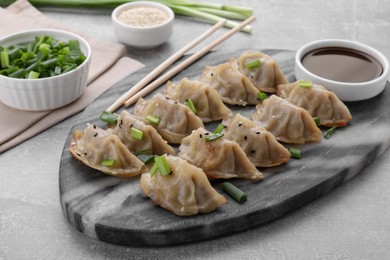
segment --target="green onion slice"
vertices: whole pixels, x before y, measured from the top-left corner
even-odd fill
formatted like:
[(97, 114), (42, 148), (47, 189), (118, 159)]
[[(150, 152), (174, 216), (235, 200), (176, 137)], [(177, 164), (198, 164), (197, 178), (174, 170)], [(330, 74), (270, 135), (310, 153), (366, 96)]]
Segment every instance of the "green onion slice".
[(290, 152), (291, 156), (291, 158), (300, 159), (301, 157), (301, 150), (298, 148), (292, 147), (288, 147), (288, 151)]
[(35, 79), (39, 78), (39, 73), (34, 71), (30, 71), (28, 75), (28, 79)]
[(327, 139), (329, 139), (334, 133), (336, 129), (336, 127), (331, 127), (333, 128), (329, 128), (324, 134), (324, 137)]
[(144, 162), (145, 165), (148, 165), (152, 163), (153, 161), (154, 163), (154, 158), (156, 157), (155, 155), (147, 154), (141, 154), (137, 155), (137, 158), (143, 162)]
[(165, 156), (156, 156), (154, 159), (155, 163), (157, 166), (159, 172), (161, 176), (165, 176), (171, 174), (171, 170), (170, 170), (167, 162)]
[(222, 132), (225, 127), (225, 125), (221, 124), (219, 124), (216, 128), (213, 133), (216, 134), (218, 134)]
[(251, 61), (246, 63), (245, 66), (249, 69), (251, 69), (256, 68), (261, 66), (261, 61), (258, 59)]
[(131, 137), (137, 140), (142, 140), (143, 136), (143, 132), (140, 130), (133, 127), (130, 128), (130, 133)]
[(238, 188), (236, 186), (229, 182), (223, 182), (222, 185), (222, 189), (238, 202), (241, 203), (242, 203), (246, 201), (248, 196), (247, 193), (246, 193)]
[(104, 122), (105, 122), (109, 124), (116, 124), (117, 122), (117, 120), (119, 116), (118, 114), (112, 113), (105, 111), (100, 115), (100, 119)]
[(5, 48), (2, 52), (1, 50), (0, 57), (1, 55), (1, 65), (4, 69), (5, 68), (10, 66), (9, 55), (8, 51)]
[(146, 120), (155, 125), (158, 125), (160, 121), (160, 118), (156, 116), (151, 115), (147, 115), (149, 116), (146, 116)]
[(158, 167), (156, 163), (152, 166), (152, 167), (150, 171), (150, 175), (151, 177), (154, 176), (154, 175), (158, 169)]
[(197, 112), (197, 110), (194, 103), (192, 99), (191, 98), (187, 100), (185, 104), (191, 109), (194, 114), (198, 113)]
[(316, 116), (318, 117), (313, 117), (313, 119), (316, 124), (316, 125), (320, 125), (320, 117)]
[(303, 88), (311, 88), (313, 85), (312, 81), (306, 80), (299, 80), (299, 86)]
[(222, 133), (216, 133), (218, 134), (213, 134), (205, 136), (205, 140), (206, 142), (210, 142), (218, 139), (224, 136), (224, 134)]
[(261, 102), (268, 98), (267, 94), (263, 92), (257, 92), (256, 97), (257, 95), (257, 99), (261, 101)]
[(106, 166), (110, 167), (114, 165), (115, 161), (116, 160), (106, 159), (104, 160), (103, 160), (101, 164), (102, 166)]

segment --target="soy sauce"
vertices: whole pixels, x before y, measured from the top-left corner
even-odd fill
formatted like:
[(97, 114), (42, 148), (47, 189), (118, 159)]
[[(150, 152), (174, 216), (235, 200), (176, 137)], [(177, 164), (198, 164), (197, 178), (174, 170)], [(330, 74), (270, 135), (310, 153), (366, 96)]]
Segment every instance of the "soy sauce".
[(324, 48), (320, 48), (307, 53), (302, 59), (302, 63), (304, 67), (314, 74), (321, 77), (335, 81), (353, 83), (366, 82), (377, 78), (383, 73), (383, 68), (377, 59), (367, 54), (350, 48), (334, 47), (328, 47)]

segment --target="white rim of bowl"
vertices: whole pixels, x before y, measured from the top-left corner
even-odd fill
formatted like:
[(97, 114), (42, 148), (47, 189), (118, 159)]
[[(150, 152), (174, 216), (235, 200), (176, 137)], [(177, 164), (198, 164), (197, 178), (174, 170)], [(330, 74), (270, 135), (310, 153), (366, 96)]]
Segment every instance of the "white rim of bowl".
[[(132, 2), (123, 4), (119, 6), (114, 9), (111, 16), (113, 21), (119, 26), (123, 28), (131, 29), (136, 30), (145, 30), (156, 29), (156, 28), (164, 26), (172, 21), (173, 21), (174, 17), (175, 17), (174, 13), (171, 8), (165, 5), (158, 3), (154, 2), (140, 1), (135, 1), (137, 2)], [(162, 23), (150, 26), (140, 27), (134, 26), (121, 22), (118, 18), (119, 14), (123, 11), (130, 8), (131, 7), (145, 7), (145, 6), (149, 7), (153, 7), (161, 9), (167, 12), (169, 16), (167, 20)]]
[[(324, 39), (322, 40), (310, 42), (301, 47), (297, 52), (295, 58), (295, 62), (298, 67), (303, 71), (312, 77), (321, 79), (321, 80), (345, 86), (353, 84), (355, 86), (361, 86), (376, 83), (382, 80), (385, 76), (387, 81), (389, 70), (389, 63), (386, 57), (380, 52), (372, 47), (362, 43), (355, 41), (346, 40), (340, 39)], [(322, 47), (337, 47), (348, 48), (356, 50), (362, 52), (371, 56), (378, 60), (381, 65), (383, 70), (381, 75), (373, 80), (362, 82), (353, 83), (331, 80), (314, 74), (305, 68), (302, 63), (302, 58), (309, 52)]]
[[(0, 39), (0, 45), (2, 45), (1, 42), (17, 36), (19, 35), (28, 34), (38, 33), (37, 35), (41, 34), (50, 33), (61, 33), (66, 34), (72, 37), (73, 37), (84, 44), (88, 52), (83, 54), (86, 55), (86, 59), (79, 66), (72, 70), (62, 74), (54, 76), (44, 78), (32, 79), (35, 81), (41, 81), (50, 79), (55, 78), (59, 78), (72, 72), (88, 62), (91, 58), (91, 48), (88, 42), (82, 37), (74, 33), (62, 30), (52, 29), (35, 29), (33, 30), (29, 30), (21, 31), (16, 33), (10, 34), (1, 38)], [(0, 79), (2, 77), (9, 79), (7, 80), (14, 80), (25, 81), (30, 79), (25, 79), (9, 77), (8, 76), (0, 75)]]

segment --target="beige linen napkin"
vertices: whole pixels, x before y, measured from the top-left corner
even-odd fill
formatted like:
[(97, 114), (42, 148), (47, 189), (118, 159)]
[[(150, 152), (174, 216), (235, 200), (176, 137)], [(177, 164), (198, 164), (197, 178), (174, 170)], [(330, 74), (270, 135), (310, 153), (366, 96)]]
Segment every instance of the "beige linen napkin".
[(0, 102), (0, 153), (1, 153), (28, 139), (70, 116), (82, 110), (103, 92), (128, 75), (143, 67), (143, 64), (127, 57), (123, 57), (126, 51), (123, 45), (93, 38), (74, 31), (67, 28), (59, 22), (53, 20), (45, 16), (36, 9), (27, 0), (18, 0), (11, 5), (6, 9), (0, 8), (0, 24), (5, 25), (0, 27), (0, 38), (8, 34), (30, 29), (46, 28), (67, 30), (78, 34), (86, 39), (92, 47), (92, 57), (88, 80), (88, 86), (86, 92), (76, 101), (64, 107), (52, 111), (32, 112), (19, 110), (8, 107)]

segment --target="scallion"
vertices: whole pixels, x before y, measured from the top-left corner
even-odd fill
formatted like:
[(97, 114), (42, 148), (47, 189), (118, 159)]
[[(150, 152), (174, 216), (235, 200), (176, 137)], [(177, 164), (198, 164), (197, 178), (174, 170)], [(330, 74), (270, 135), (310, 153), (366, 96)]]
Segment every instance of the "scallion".
[(35, 79), (39, 78), (39, 73), (34, 71), (30, 71), (28, 75), (28, 79)]
[(146, 120), (155, 125), (158, 125), (160, 121), (160, 118), (156, 116), (151, 115), (147, 115), (149, 116), (146, 116)]
[(253, 69), (261, 66), (261, 61), (258, 59), (245, 63), (247, 64), (244, 65), (249, 69)]
[(156, 156), (154, 159), (155, 163), (157, 166), (159, 173), (161, 176), (165, 176), (171, 174), (171, 169), (170, 171), (169, 166), (166, 160), (165, 156)]
[(316, 125), (320, 125), (321, 121), (320, 123), (320, 117), (316, 116), (318, 117), (313, 117), (313, 119), (316, 124)]
[(103, 111), (101, 115), (100, 114), (100, 118), (102, 121), (107, 123), (113, 125), (117, 123), (117, 120), (119, 116), (118, 114), (109, 112), (107, 111)]
[(192, 99), (191, 98), (187, 100), (185, 104), (189, 107), (194, 114), (198, 113), (197, 112), (197, 110), (194, 103)]
[(261, 102), (268, 98), (267, 94), (263, 92), (257, 92), (256, 97), (257, 95), (257, 99), (261, 101)]
[(131, 137), (137, 140), (142, 140), (143, 136), (143, 132), (140, 130), (133, 127), (130, 128), (130, 133)]
[(222, 189), (238, 202), (241, 203), (245, 202), (246, 201), (248, 197), (247, 193), (236, 187), (236, 186), (229, 182), (223, 182), (222, 185)]
[(313, 85), (312, 81), (306, 80), (299, 80), (299, 86), (302, 88), (311, 88)]
[(153, 177), (156, 172), (157, 172), (158, 168), (157, 164), (155, 163), (152, 167), (150, 171), (150, 176)]
[(10, 66), (9, 55), (9, 53), (7, 49), (3, 49), (5, 50), (1, 51), (1, 66), (2, 68), (6, 68)]
[(330, 128), (324, 133), (324, 137), (327, 139), (329, 139), (334, 133), (336, 129), (336, 127), (332, 127)]
[(219, 124), (216, 128), (213, 133), (216, 134), (218, 134), (222, 132), (225, 127), (225, 125), (221, 124)]
[(206, 142), (210, 142), (218, 139), (224, 136), (224, 134), (222, 133), (216, 133), (218, 134), (213, 134), (205, 136), (205, 140)]
[(104, 166), (110, 167), (114, 165), (115, 161), (115, 160), (110, 159), (106, 159), (102, 161), (101, 165)]
[(155, 155), (147, 154), (140, 154), (136, 156), (138, 157), (137, 158), (143, 162), (144, 162), (145, 165), (149, 165), (150, 163), (154, 162)]
[(291, 158), (300, 159), (301, 157), (301, 150), (298, 148), (292, 147), (288, 147), (288, 151), (290, 152)]

